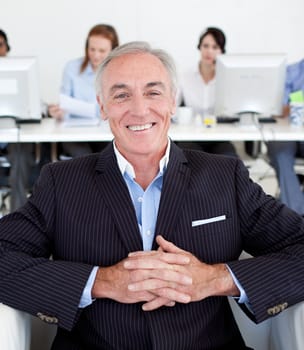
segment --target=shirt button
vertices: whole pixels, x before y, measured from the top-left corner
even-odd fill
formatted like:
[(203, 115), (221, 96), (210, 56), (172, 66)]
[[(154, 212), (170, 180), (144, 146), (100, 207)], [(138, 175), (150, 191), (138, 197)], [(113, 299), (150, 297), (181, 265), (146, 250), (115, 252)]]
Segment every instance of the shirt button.
[(147, 236), (150, 236), (152, 232), (150, 231), (152, 230), (147, 230), (146, 233)]
[(138, 202), (143, 202), (143, 198), (142, 197), (138, 197)]

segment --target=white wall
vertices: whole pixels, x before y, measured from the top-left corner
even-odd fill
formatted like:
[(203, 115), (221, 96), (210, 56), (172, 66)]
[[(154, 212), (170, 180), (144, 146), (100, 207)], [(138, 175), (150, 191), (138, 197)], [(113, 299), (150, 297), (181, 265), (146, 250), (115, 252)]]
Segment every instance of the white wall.
[(196, 63), (199, 56), (196, 47), (199, 35), (208, 26), (217, 26), (223, 29), (227, 37), (227, 52), (287, 52), (289, 63), (304, 58), (304, 0), (298, 0), (200, 0), (111, 0), (107, 1), (97, 0), (76, 1), (72, 0), (2, 0), (0, 19), (0, 27), (7, 32), (12, 50), (10, 55), (38, 55), (39, 61), (42, 99), (46, 102), (56, 102), (63, 68), (66, 61), (83, 55), (85, 38), (90, 28), (97, 23), (108, 23), (114, 25), (119, 34), (121, 43), (133, 40), (146, 40), (169, 51), (174, 57), (180, 71)]

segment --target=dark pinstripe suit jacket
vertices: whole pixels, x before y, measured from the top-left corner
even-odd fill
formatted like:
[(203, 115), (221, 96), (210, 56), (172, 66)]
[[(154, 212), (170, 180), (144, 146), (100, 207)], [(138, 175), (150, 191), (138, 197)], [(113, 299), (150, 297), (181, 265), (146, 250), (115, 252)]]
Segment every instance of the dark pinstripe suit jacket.
[[(48, 322), (58, 323), (59, 329), (52, 349), (133, 349), (175, 350), (180, 349), (243, 349), (244, 345), (227, 301), (226, 297), (211, 297), (202, 301), (144, 313), (139, 304), (122, 304), (107, 299), (97, 300), (90, 306), (81, 311), (78, 306), (81, 295), (93, 265), (107, 266), (114, 264), (127, 256), (129, 252), (143, 249), (134, 209), (126, 186), (118, 168), (111, 144), (102, 153), (47, 165), (44, 169), (27, 204), (17, 212), (7, 216), (0, 221), (0, 301), (38, 316)], [(187, 150), (183, 152), (172, 143), (169, 163), (165, 175), (157, 222), (156, 231), (180, 247), (191, 252), (207, 263), (227, 262), (246, 291), (250, 301), (255, 321), (259, 322), (291, 305), (304, 299), (304, 227), (302, 218), (264, 193), (260, 187), (249, 180), (247, 171), (240, 160)], [(191, 227), (193, 221), (223, 216), (227, 219)], [(258, 258), (237, 261), (243, 249)]]

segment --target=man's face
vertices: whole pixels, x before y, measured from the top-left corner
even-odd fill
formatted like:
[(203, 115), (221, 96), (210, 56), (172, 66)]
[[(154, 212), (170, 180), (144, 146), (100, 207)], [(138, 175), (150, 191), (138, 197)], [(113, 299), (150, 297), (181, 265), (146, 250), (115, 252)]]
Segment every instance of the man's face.
[(0, 57), (6, 56), (7, 54), (7, 45), (4, 38), (1, 35), (0, 38)]
[(101, 113), (104, 119), (108, 119), (110, 126), (115, 138), (116, 145), (119, 150), (127, 159), (131, 156), (147, 155), (154, 156), (161, 156), (167, 144), (167, 135), (170, 124), (171, 117), (175, 110), (175, 97), (172, 93), (169, 76), (166, 70), (160, 60), (152, 55), (141, 53), (139, 54), (128, 54), (112, 60), (108, 65), (105, 70), (102, 83), (103, 101), (98, 98), (101, 109)]

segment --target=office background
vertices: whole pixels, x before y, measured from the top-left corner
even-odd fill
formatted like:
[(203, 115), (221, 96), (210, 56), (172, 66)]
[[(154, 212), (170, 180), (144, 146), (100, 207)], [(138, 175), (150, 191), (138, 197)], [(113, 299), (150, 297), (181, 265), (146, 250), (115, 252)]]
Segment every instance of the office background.
[(196, 47), (199, 35), (208, 26), (219, 26), (227, 35), (227, 53), (284, 52), (288, 53), (288, 63), (294, 62), (304, 57), (304, 0), (254, 0), (185, 0), (156, 0), (152, 2), (147, 0), (90, 0), (79, 2), (72, 0), (54, 0), (50, 1), (32, 0), (3, 0), (0, 17), (0, 27), (7, 32), (11, 48), (10, 55), (33, 55), (38, 56), (42, 100), (48, 103), (57, 102), (62, 72), (65, 63), (69, 60), (83, 55), (85, 39), (90, 28), (97, 23), (111, 23), (118, 31), (121, 43), (133, 40), (146, 40), (169, 51), (176, 61), (180, 71), (197, 64), (199, 53)]

